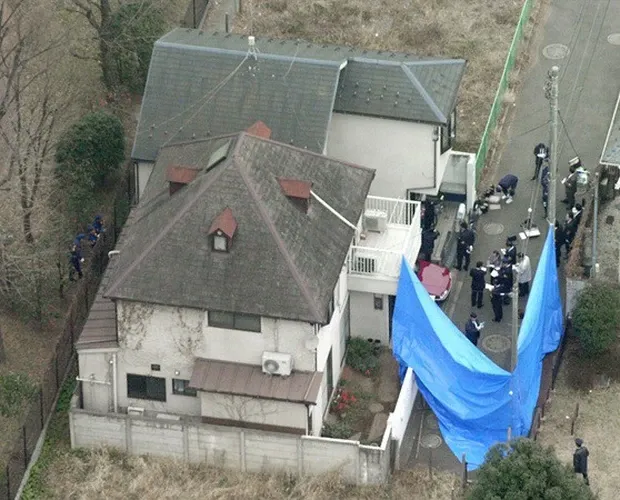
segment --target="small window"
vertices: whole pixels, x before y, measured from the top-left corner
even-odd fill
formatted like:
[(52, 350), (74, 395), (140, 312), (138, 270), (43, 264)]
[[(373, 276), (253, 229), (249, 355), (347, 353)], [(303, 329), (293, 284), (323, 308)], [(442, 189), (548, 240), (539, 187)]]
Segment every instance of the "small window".
[(452, 148), (455, 141), (456, 135), (456, 110), (451, 113), (451, 114), (447, 125), (441, 128), (441, 152), (442, 154)]
[(218, 251), (224, 252), (228, 251), (228, 238), (220, 231), (213, 235), (213, 250)]
[(189, 388), (189, 380), (179, 379), (172, 379), (173, 394), (178, 395), (188, 396), (195, 397), (197, 396), (197, 390)]
[(383, 300), (383, 296), (381, 295), (374, 295), (374, 309), (377, 310), (383, 310), (384, 306)]
[(145, 399), (166, 402), (166, 389), (165, 378), (128, 374), (127, 375), (127, 393), (129, 398)]
[(219, 328), (232, 329), (257, 332), (261, 332), (261, 320), (260, 316), (256, 315), (216, 311), (209, 311), (208, 316), (209, 326)]

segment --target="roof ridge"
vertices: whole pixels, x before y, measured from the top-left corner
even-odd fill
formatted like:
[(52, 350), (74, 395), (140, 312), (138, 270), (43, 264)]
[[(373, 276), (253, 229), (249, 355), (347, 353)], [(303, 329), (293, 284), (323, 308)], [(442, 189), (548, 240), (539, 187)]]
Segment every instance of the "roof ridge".
[[(284, 242), (278, 233), (274, 223), (269, 216), (260, 198), (243, 169), (238, 166), (233, 156), (233, 162), (256, 205), (258, 209), (258, 212), (268, 228), (270, 233), (287, 264), (292, 274), (294, 279), (301, 291), (317, 321), (321, 323), (323, 316), (317, 308), (312, 298), (310, 291), (304, 283), (300, 274), (294, 262), (292, 257), (288, 251)], [(238, 142), (241, 143), (245, 138), (245, 132), (242, 139)]]
[(406, 63), (401, 63), (400, 67), (420, 94), (433, 113), (441, 123), (446, 123), (447, 119), (439, 108), (435, 102), (430, 96), (424, 87), (411, 70)]
[(223, 134), (211, 137), (207, 136), (205, 137), (195, 138), (183, 140), (176, 142), (172, 142), (165, 145), (160, 148), (160, 151), (169, 148), (182, 146), (190, 144), (194, 144), (227, 138), (235, 137), (239, 135), (239, 132), (232, 133)]
[[(121, 274), (109, 287), (106, 291), (105, 297), (110, 297), (114, 291), (127, 277), (147, 256), (161, 241), (167, 234), (179, 221), (194, 204), (201, 198), (204, 193), (219, 177), (226, 169), (224, 168), (214, 172), (212, 176), (206, 180), (195, 195), (186, 203), (164, 227), (161, 231), (149, 244), (142, 252)], [(206, 178), (203, 175), (202, 179)]]

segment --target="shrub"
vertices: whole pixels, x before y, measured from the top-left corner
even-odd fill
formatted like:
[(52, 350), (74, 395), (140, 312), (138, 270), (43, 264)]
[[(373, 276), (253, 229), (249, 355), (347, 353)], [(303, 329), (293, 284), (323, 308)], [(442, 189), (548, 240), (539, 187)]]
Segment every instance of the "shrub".
[(347, 439), (354, 433), (348, 422), (342, 420), (332, 423), (327, 423), (323, 426), (322, 435), (324, 437), (332, 438), (337, 439)]
[(362, 373), (371, 372), (375, 370), (379, 365), (378, 348), (364, 339), (358, 338), (350, 338), (348, 341), (346, 364), (352, 368)]
[(584, 353), (588, 356), (599, 354), (607, 350), (615, 340), (620, 327), (620, 290), (618, 286), (601, 282), (593, 282), (587, 286), (578, 297), (572, 317), (574, 332), (579, 339)]
[(19, 412), (24, 402), (32, 398), (36, 392), (36, 388), (25, 374), (21, 374), (11, 373), (11, 374), (0, 376), (0, 415), (7, 417), (14, 416)]
[(577, 477), (569, 467), (561, 463), (555, 455), (552, 448), (545, 448), (538, 443), (528, 439), (518, 439), (507, 444), (503, 443), (496, 445), (488, 451), (484, 463), (478, 470), (474, 485), (467, 493), (468, 500), (524, 499), (589, 500), (595, 498), (582, 479)]
[(145, 85), (154, 43), (166, 30), (166, 25), (163, 13), (149, 2), (137, 2), (123, 5), (113, 14), (104, 34), (104, 39), (109, 40), (111, 57), (116, 66), (115, 70), (120, 86), (132, 92), (142, 93)]

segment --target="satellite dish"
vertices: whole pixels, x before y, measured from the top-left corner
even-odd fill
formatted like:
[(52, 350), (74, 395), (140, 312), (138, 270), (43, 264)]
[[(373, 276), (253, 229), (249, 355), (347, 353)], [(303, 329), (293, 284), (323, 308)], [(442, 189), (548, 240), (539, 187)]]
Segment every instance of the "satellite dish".
[(305, 340), (305, 348), (309, 351), (313, 352), (318, 348), (319, 340), (317, 336), (313, 336), (308, 338)]

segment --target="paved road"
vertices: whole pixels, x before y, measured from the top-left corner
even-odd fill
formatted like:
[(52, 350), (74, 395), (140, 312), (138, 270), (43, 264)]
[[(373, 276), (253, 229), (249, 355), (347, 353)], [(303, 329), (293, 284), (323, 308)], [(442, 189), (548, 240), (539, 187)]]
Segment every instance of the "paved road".
[[(492, 250), (503, 247), (507, 236), (517, 234), (530, 206), (534, 209), (534, 221), (548, 228), (543, 216), (540, 190), (536, 191), (536, 181), (529, 181), (533, 174), (533, 147), (540, 142), (549, 143), (549, 105), (543, 90), (548, 71), (554, 64), (560, 67), (559, 107), (565, 126), (565, 130), (560, 129), (558, 161), (561, 179), (568, 170), (568, 160), (576, 155), (580, 156), (586, 167), (595, 168), (600, 156), (620, 85), (620, 46), (609, 44), (607, 38), (611, 33), (620, 33), (620, 2), (616, 0), (553, 0), (549, 6), (544, 7), (532, 47), (533, 56), (528, 67), (520, 75), (524, 82), (514, 104), (515, 108), (511, 123), (503, 135), (507, 140), (497, 169), (493, 176), (493, 182), (510, 172), (521, 178), (514, 203), (482, 216), (478, 224), (478, 235), (472, 261), (485, 260)], [(483, 351), (500, 366), (508, 369), (510, 362), (511, 307), (504, 307), (504, 322), (498, 324), (491, 321), (493, 317), (488, 296), (485, 305), (477, 314), (486, 322), (481, 341)], [(463, 327), (471, 311), (469, 294), (471, 281), (465, 272), (454, 271), (457, 277), (453, 293), (444, 309), (459, 327)], [(428, 411), (419, 410), (410, 424), (407, 434), (409, 445), (412, 449), (409, 462), (411, 466), (417, 462), (428, 463), (430, 451), (421, 446), (416, 460), (417, 436), (435, 433), (433, 420)], [(433, 450), (431, 459), (435, 466), (458, 471), (458, 461), (444, 444), (439, 448)], [(543, 230), (543, 235), (524, 244), (520, 243), (517, 248), (531, 257), (533, 269), (538, 261), (545, 235)], [(543, 55), (543, 49), (551, 44), (560, 44), (567, 48), (566, 56), (551, 61)], [(564, 217), (566, 210), (564, 204), (558, 203), (558, 218)], [(563, 185), (558, 185), (558, 200), (564, 197)], [(422, 417), (428, 417), (429, 422), (420, 429)], [(556, 55), (561, 56), (561, 50), (555, 50)], [(520, 307), (527, 305), (522, 301)]]

